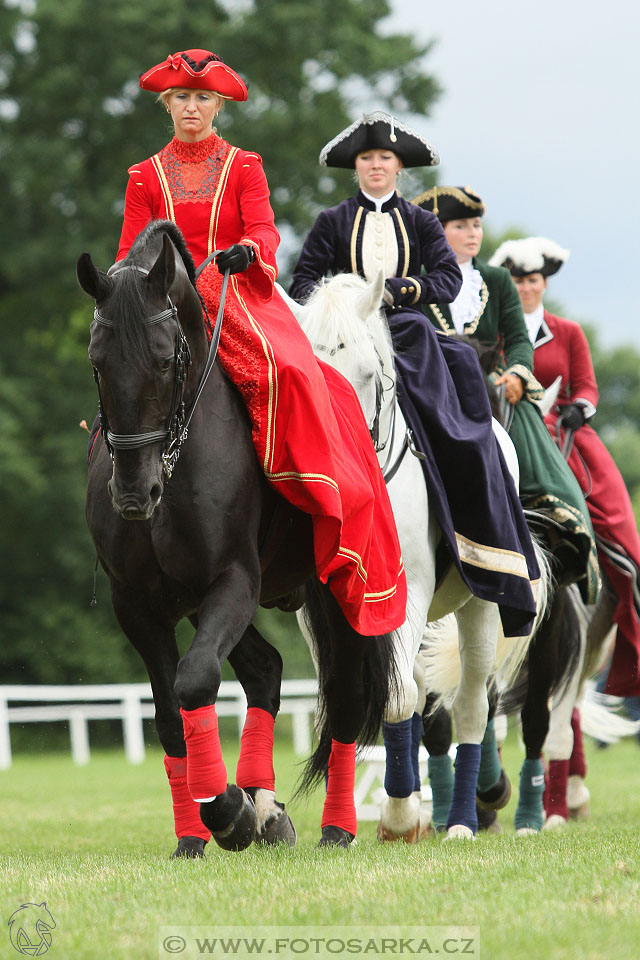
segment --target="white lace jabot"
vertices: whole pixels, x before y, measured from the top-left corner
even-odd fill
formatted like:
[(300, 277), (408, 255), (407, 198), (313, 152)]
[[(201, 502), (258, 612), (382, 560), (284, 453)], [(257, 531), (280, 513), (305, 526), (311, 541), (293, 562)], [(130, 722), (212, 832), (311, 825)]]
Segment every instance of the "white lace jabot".
[(469, 323), (479, 315), (481, 308), (481, 299), (482, 277), (480, 273), (473, 265), (472, 259), (458, 265), (463, 277), (462, 286), (458, 295), (450, 307), (452, 319), (457, 334), (463, 334), (465, 324)]
[(532, 344), (536, 342), (536, 339), (544, 318), (544, 307), (542, 303), (531, 313), (524, 313), (524, 317), (529, 337)]

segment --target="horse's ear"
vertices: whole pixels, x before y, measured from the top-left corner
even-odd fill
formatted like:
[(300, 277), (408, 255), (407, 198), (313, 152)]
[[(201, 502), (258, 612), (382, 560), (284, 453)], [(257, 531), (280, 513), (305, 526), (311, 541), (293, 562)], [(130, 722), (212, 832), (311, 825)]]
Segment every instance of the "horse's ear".
[(147, 279), (147, 283), (150, 289), (161, 297), (165, 297), (174, 282), (176, 270), (174, 247), (168, 235), (164, 232), (162, 249), (148, 275)]
[(112, 288), (113, 282), (105, 273), (97, 269), (94, 264), (89, 253), (85, 252), (78, 258), (76, 271), (79, 283), (83, 290), (96, 301), (100, 301), (104, 300)]
[(368, 312), (378, 311), (382, 305), (382, 301), (385, 285), (385, 275), (383, 271), (379, 271), (373, 282), (371, 284), (368, 291), (369, 301), (368, 299), (369, 307)]

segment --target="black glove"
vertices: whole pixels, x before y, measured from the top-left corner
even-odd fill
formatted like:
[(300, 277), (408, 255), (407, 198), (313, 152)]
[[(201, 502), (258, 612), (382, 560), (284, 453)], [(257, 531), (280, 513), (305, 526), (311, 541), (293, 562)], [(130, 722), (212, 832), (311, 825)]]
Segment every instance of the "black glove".
[(569, 404), (562, 407), (558, 418), (559, 422), (564, 429), (576, 430), (583, 426), (586, 420), (583, 406), (578, 404)]
[(218, 268), (222, 274), (228, 269), (230, 274), (234, 274), (246, 270), (255, 259), (255, 252), (252, 247), (240, 244), (235, 244), (220, 252), (215, 259)]
[(383, 297), (383, 305), (395, 308), (405, 305), (412, 305), (416, 303), (422, 292), (421, 288), (417, 282), (413, 277), (395, 277), (387, 279), (385, 286), (385, 294)]

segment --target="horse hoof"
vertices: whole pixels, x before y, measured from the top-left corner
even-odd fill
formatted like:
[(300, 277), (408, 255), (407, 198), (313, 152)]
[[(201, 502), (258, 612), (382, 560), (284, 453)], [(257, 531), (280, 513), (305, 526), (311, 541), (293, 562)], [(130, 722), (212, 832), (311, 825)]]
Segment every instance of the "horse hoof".
[(404, 798), (387, 797), (382, 803), (380, 819), (377, 830), (377, 837), (380, 842), (393, 842), (402, 841), (413, 844), (418, 842), (420, 837), (420, 801), (414, 794)]
[(563, 817), (558, 814), (552, 814), (544, 821), (542, 829), (545, 830), (553, 830), (560, 829), (566, 826), (568, 821)]
[[(253, 841), (255, 837), (257, 817), (254, 804), (249, 795), (235, 785), (230, 784), (225, 793), (211, 802), (200, 804), (200, 817), (202, 822), (211, 832), (213, 838), (219, 846), (226, 850), (233, 851), (239, 851), (247, 848)], [(219, 826), (220, 814), (220, 809), (214, 809), (220, 801), (224, 801), (223, 809), (225, 814), (232, 817), (226, 827), (215, 829)]]
[(419, 840), (428, 840), (434, 838), (436, 834), (435, 828), (430, 820), (424, 819), (421, 818), (419, 830)]
[(567, 801), (570, 817), (579, 820), (587, 819), (590, 812), (589, 806), (590, 794), (589, 790), (585, 783), (583, 778), (577, 775), (571, 775), (568, 780), (567, 795)]
[(536, 835), (540, 832), (534, 828), (530, 827), (521, 827), (517, 828), (515, 832), (518, 837), (532, 836)]
[(421, 827), (419, 821), (412, 827), (401, 833), (395, 833), (389, 828), (383, 825), (380, 820), (377, 829), (377, 838), (381, 843), (402, 841), (411, 844), (418, 843), (421, 835)]
[(475, 840), (475, 836), (472, 830), (465, 825), (457, 824), (448, 828), (444, 841), (451, 840)]
[(200, 837), (187, 836), (179, 838), (177, 847), (170, 858), (192, 858), (194, 859), (204, 857), (204, 851), (207, 841)]
[(502, 828), (497, 818), (497, 810), (489, 810), (477, 807), (478, 823), (478, 830), (488, 833), (497, 834), (502, 834)]
[(349, 848), (355, 839), (354, 835), (343, 828), (330, 825), (322, 828), (322, 835), (317, 847), (326, 847)]
[(589, 802), (586, 802), (581, 805), (575, 808), (570, 808), (569, 812), (572, 819), (579, 820), (585, 820), (589, 818), (590, 814), (590, 807)]
[(253, 801), (256, 809), (256, 829), (255, 842), (259, 845), (272, 845), (283, 843), (292, 847), (296, 845), (297, 837), (295, 828), (285, 809), (285, 805), (275, 800), (275, 792), (271, 789), (250, 787), (245, 789)]
[(487, 791), (482, 792), (476, 791), (476, 804), (478, 809), (485, 810), (499, 810), (504, 808), (507, 804), (511, 796), (511, 784), (506, 772), (502, 768), (499, 780), (496, 784)]
[(297, 842), (297, 835), (295, 827), (285, 809), (284, 804), (277, 803), (281, 810), (280, 815), (275, 815), (265, 823), (261, 830), (256, 833), (255, 842), (262, 845), (274, 845), (283, 843), (291, 847), (295, 847)]

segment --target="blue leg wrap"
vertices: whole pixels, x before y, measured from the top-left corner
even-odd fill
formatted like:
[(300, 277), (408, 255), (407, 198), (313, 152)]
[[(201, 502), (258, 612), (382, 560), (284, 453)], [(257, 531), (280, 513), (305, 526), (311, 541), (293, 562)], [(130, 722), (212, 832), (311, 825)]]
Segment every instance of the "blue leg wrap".
[(481, 744), (459, 744), (456, 751), (455, 771), (453, 795), (447, 823), (447, 829), (453, 825), (461, 824), (468, 827), (475, 834), (478, 828), (478, 822), (476, 808), (476, 790), (481, 757)]
[(432, 793), (433, 810), (432, 816), (433, 823), (436, 830), (445, 830), (447, 822), (453, 790), (453, 769), (451, 760), (448, 754), (437, 756), (428, 756), (428, 772)]
[(501, 772), (501, 764), (496, 741), (494, 727), (494, 720), (490, 719), (481, 746), (481, 760), (477, 786), (478, 791), (485, 793), (498, 782)]
[(544, 770), (541, 758), (524, 760), (520, 775), (519, 798), (515, 816), (515, 830), (527, 827), (540, 831), (543, 823), (543, 796), (545, 783)]
[(398, 798), (409, 797), (414, 791), (414, 774), (411, 755), (412, 745), (412, 718), (396, 723), (382, 723), (383, 738), (386, 751), (386, 764), (384, 785), (388, 796)]
[(414, 712), (411, 722), (412, 739), (411, 748), (411, 759), (414, 777), (414, 791), (418, 793), (421, 789), (421, 779), (419, 765), (419, 751), (421, 744), (422, 733), (423, 729), (422, 718), (420, 714)]

